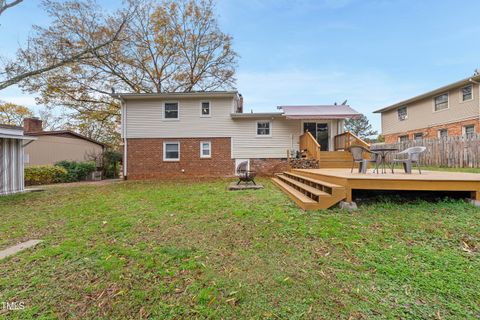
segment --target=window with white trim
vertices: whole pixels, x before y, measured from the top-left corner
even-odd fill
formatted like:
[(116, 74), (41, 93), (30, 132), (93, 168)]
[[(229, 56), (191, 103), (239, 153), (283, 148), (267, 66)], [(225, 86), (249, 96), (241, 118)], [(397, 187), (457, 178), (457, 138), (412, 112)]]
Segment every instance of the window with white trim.
[(271, 136), (271, 122), (269, 121), (257, 121), (256, 135), (259, 136)]
[(464, 134), (466, 137), (470, 137), (474, 136), (475, 132), (475, 126), (473, 125), (467, 125), (469, 126), (464, 126), (463, 128)]
[(164, 119), (179, 119), (179, 110), (178, 103), (165, 103), (164, 106)]
[(200, 142), (200, 157), (203, 158), (211, 158), (211, 141), (204, 141)]
[(163, 147), (163, 160), (166, 161), (179, 161), (180, 159), (180, 143), (178, 142), (164, 142)]
[(423, 139), (423, 133), (419, 132), (421, 133), (414, 133), (414, 139), (415, 141), (419, 141)]
[(462, 101), (468, 101), (473, 99), (473, 86), (471, 85), (470, 85), (463, 87), (461, 90), (462, 97)]
[(408, 117), (407, 111), (407, 107), (405, 106), (404, 106), (397, 109), (398, 117), (399, 121), (403, 121), (407, 119)]
[(408, 140), (408, 135), (401, 135), (403, 136), (399, 136), (398, 139), (399, 142), (407, 142)]
[(210, 107), (210, 103), (208, 102), (202, 102), (201, 105), (201, 116), (204, 117), (209, 117), (211, 114)]
[(449, 106), (449, 97), (448, 93), (445, 93), (434, 98), (434, 110), (437, 111), (443, 110), (448, 108)]

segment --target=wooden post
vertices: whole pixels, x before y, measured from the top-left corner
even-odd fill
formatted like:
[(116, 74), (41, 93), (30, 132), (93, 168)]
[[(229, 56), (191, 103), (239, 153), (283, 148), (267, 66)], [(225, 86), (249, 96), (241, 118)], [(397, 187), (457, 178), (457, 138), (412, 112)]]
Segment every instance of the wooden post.
[(472, 191), (471, 194), (471, 198), (475, 200), (480, 200), (480, 190), (475, 190), (477, 191)]

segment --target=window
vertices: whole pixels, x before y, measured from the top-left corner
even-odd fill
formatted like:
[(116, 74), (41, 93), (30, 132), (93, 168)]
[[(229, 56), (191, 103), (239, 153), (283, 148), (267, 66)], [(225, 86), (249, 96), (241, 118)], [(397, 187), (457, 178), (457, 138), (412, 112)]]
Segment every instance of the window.
[(414, 133), (414, 140), (417, 141), (422, 140), (423, 138), (423, 133)]
[(442, 129), (438, 130), (438, 136), (440, 139), (444, 139), (448, 137), (448, 130), (446, 129)]
[(464, 135), (468, 137), (472, 137), (475, 133), (475, 126), (473, 125), (469, 125), (464, 127)]
[(401, 135), (403, 136), (399, 136), (398, 139), (399, 142), (404, 142), (408, 141), (408, 135)]
[(257, 124), (257, 136), (271, 136), (271, 122), (267, 121), (258, 121)]
[(203, 158), (211, 158), (211, 142), (209, 141), (203, 141), (201, 142), (200, 143), (200, 157)]
[(448, 104), (449, 103), (448, 98), (449, 98), (448, 93), (445, 93), (434, 98), (434, 105), (435, 103), (434, 110), (437, 111), (438, 111), (446, 109), (449, 107)]
[(179, 119), (179, 112), (178, 103), (165, 103), (164, 106), (164, 119)]
[(164, 153), (163, 156), (163, 160), (166, 161), (178, 161), (180, 158), (180, 143), (178, 142), (165, 142), (163, 146)]
[(468, 101), (473, 99), (473, 90), (472, 92), (473, 86), (471, 85), (464, 87), (461, 90), (462, 97), (462, 101)]
[(408, 118), (407, 111), (407, 107), (405, 106), (403, 107), (401, 107), (397, 109), (398, 117), (399, 121), (402, 121), (407, 119)]
[(201, 105), (201, 116), (204, 117), (209, 117), (210, 115), (210, 103), (208, 102), (202, 102)]

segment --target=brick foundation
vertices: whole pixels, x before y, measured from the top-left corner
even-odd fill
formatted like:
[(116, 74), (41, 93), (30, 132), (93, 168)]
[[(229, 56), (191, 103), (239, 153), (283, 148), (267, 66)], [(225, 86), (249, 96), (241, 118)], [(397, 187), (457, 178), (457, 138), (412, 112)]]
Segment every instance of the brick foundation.
[[(231, 159), (231, 142), (230, 138), (170, 138), (166, 139), (162, 138), (130, 138), (127, 142), (127, 178), (135, 180), (142, 179), (162, 179), (183, 178), (206, 177), (223, 177), (234, 176), (235, 165), (233, 159)], [(180, 141), (180, 161), (163, 161), (163, 143), (166, 141)], [(211, 141), (211, 149), (212, 154), (211, 158), (200, 158), (200, 141)]]
[(459, 136), (463, 134), (463, 127), (470, 125), (475, 125), (475, 132), (480, 134), (480, 121), (477, 119), (469, 120), (430, 127), (421, 129), (413, 130), (403, 133), (391, 134), (385, 135), (385, 143), (397, 143), (400, 136), (407, 135), (409, 140), (413, 140), (415, 133), (423, 133), (423, 137), (429, 139), (433, 139), (438, 138), (438, 130), (443, 129), (447, 129), (448, 136)]
[[(235, 160), (231, 158), (231, 138), (131, 138), (127, 142), (127, 179), (137, 180), (154, 179), (201, 178), (233, 177), (235, 170)], [(250, 170), (256, 171), (258, 176), (269, 176), (288, 170), (287, 159), (250, 159)], [(180, 141), (180, 161), (163, 161), (163, 142)], [(212, 158), (200, 158), (200, 141), (211, 141), (212, 154)]]
[(288, 167), (287, 158), (283, 159), (250, 159), (250, 170), (256, 171), (258, 176), (272, 176), (276, 173), (281, 173), (279, 172), (287, 171)]

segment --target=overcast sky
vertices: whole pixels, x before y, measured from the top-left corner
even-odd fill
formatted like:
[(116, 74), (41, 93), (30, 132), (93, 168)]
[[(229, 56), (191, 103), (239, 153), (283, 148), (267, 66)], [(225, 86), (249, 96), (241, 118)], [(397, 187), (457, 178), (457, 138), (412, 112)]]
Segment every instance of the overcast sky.
[[(217, 10), (221, 28), (234, 37), (234, 48), (240, 54), (237, 89), (244, 95), (246, 110), (263, 111), (275, 111), (277, 105), (298, 104), (329, 104), (347, 99), (352, 107), (368, 116), (376, 129), (380, 131), (380, 117), (371, 113), (376, 109), (445, 84), (470, 76), (476, 68), (480, 68), (480, 0), (465, 0), (461, 2), (448, 0), (217, 0)], [(36, 0), (25, 0), (22, 4), (5, 12), (0, 18), (0, 56), (12, 56), (31, 31), (32, 24), (45, 25), (48, 21)], [(0, 91), (0, 99), (20, 104), (35, 107), (34, 96), (24, 95), (17, 87)], [(112, 8), (118, 1), (98, 1), (107, 8)]]

